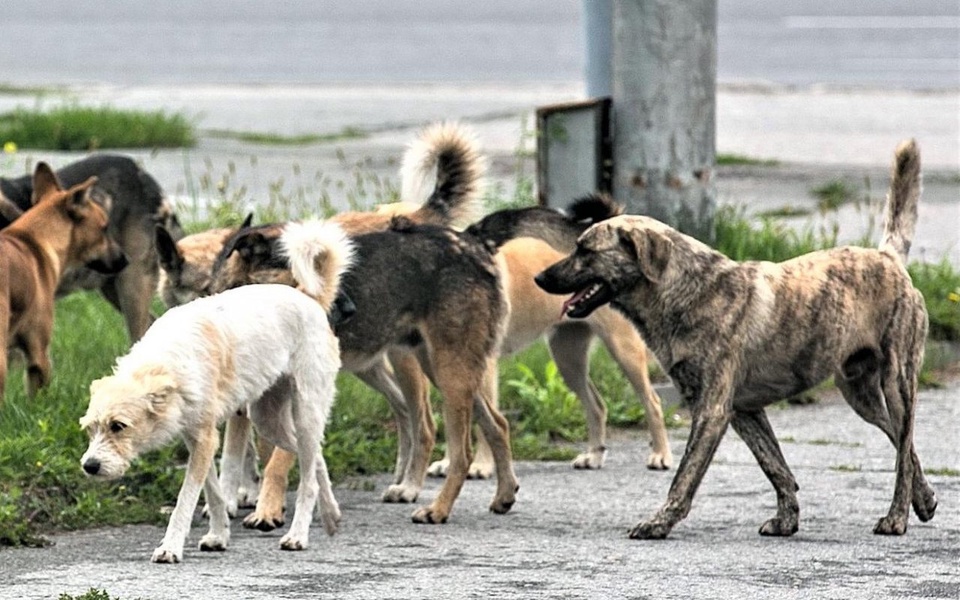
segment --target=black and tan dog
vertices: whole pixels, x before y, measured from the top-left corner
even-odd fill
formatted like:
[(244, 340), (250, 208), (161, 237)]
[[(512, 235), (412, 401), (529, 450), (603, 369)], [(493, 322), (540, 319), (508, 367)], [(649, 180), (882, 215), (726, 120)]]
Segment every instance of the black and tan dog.
[[(405, 154), (402, 168), (405, 199), (420, 197), (419, 190), (433, 179), (433, 187), (422, 204), (404, 203), (369, 212), (345, 212), (330, 217), (351, 235), (387, 230), (395, 213), (402, 212), (414, 223), (442, 225), (466, 224), (475, 213), (485, 167), (475, 137), (469, 129), (453, 123), (441, 123), (426, 128)], [(217, 230), (192, 235), (175, 242), (162, 231), (157, 231), (162, 270), (159, 294), (170, 306), (210, 293), (210, 275), (216, 255), (227, 245), (231, 247), (220, 269), (238, 273), (248, 269), (254, 274), (247, 283), (261, 281), (276, 264), (274, 257), (284, 225), (278, 224), (240, 230)], [(399, 439), (394, 482), (384, 493), (384, 502), (414, 502), (422, 488), (428, 461), (434, 442), (435, 426), (429, 414), (429, 383), (412, 353), (391, 350), (374, 361), (352, 371), (363, 381), (385, 395), (397, 418)], [(293, 454), (278, 449), (270, 459), (263, 473), (264, 484), (253, 512), (243, 521), (246, 526), (268, 531), (283, 524), (283, 503), (288, 473), (295, 459)], [(241, 449), (231, 447), (235, 429), (248, 426), (241, 416), (228, 421), (225, 437), (225, 459)], [(249, 491), (255, 489), (252, 465), (247, 461), (245, 469), (247, 483), (236, 502), (241, 505), (252, 499)], [(283, 280), (289, 278), (284, 267), (278, 276)]]
[(911, 140), (897, 148), (883, 237), (878, 249), (843, 247), (811, 253), (782, 263), (733, 261), (703, 244), (649, 217), (622, 216), (597, 224), (580, 237), (575, 253), (537, 276), (537, 283), (551, 294), (575, 293), (566, 303), (567, 315), (583, 318), (607, 303), (622, 311), (638, 329), (691, 407), (692, 425), (686, 449), (664, 506), (650, 519), (632, 528), (631, 538), (663, 538), (688, 512), (697, 488), (728, 425), (732, 425), (755, 456), (777, 493), (778, 513), (759, 528), (762, 535), (790, 536), (798, 530), (797, 486), (763, 410), (765, 406), (812, 387), (832, 375), (843, 396), (857, 414), (883, 431), (897, 449), (895, 493), (888, 514), (878, 521), (874, 533), (900, 535), (906, 531), (910, 505), (923, 522), (933, 517), (937, 504), (935, 493), (926, 481), (912, 441), (917, 388), (927, 330), (927, 316), (922, 296), (913, 286), (905, 264), (916, 222), (920, 185), (919, 151)]
[[(502, 514), (513, 505), (518, 485), (512, 468), (508, 424), (482, 392), (485, 381), (496, 381), (496, 361), (508, 308), (501, 284), (500, 271), (488, 247), (472, 237), (441, 227), (414, 224), (406, 218), (396, 217), (386, 231), (354, 236), (355, 263), (342, 279), (341, 290), (355, 303), (355, 315), (338, 329), (343, 368), (359, 374), (380, 363), (388, 351), (413, 356), (441, 393), (450, 462), (446, 480), (435, 502), (414, 512), (413, 521), (423, 523), (445, 523), (470, 466), (470, 425), (474, 413), (492, 449), (499, 483), (490, 510)], [(286, 256), (259, 231), (271, 231), (271, 226), (242, 230), (228, 242), (214, 267), (210, 291), (216, 292), (251, 283), (294, 283)], [(417, 453), (418, 464), (409, 467), (415, 480), (422, 483), (431, 447)], [(432, 430), (429, 436), (415, 435), (432, 443)]]
[[(651, 452), (647, 459), (648, 469), (668, 469), (672, 463), (672, 455), (667, 438), (660, 399), (651, 384), (648, 372), (648, 350), (637, 332), (621, 314), (609, 307), (602, 307), (584, 320), (571, 320), (562, 313), (563, 298), (546, 293), (534, 284), (534, 276), (574, 250), (577, 238), (591, 225), (621, 214), (623, 207), (604, 195), (593, 195), (574, 201), (564, 213), (544, 207), (530, 207), (497, 211), (472, 224), (465, 231), (498, 248), (510, 307), (507, 329), (502, 347), (503, 355), (520, 351), (539, 339), (546, 338), (549, 349), (566, 384), (578, 397), (585, 411), (588, 434), (588, 448), (573, 460), (574, 468), (593, 469), (602, 468), (606, 453), (606, 408), (603, 398), (589, 378), (589, 362), (593, 340), (600, 338), (644, 404), (651, 441)], [(493, 465), (489, 450), (481, 436), (470, 474), (474, 477), (489, 477)], [(430, 466), (430, 475), (443, 475), (447, 464), (438, 462)], [(487, 392), (496, 399), (497, 391), (496, 386)]]
[[(91, 198), (103, 207), (109, 215), (108, 234), (118, 243), (131, 263), (119, 274), (102, 274), (81, 264), (65, 270), (57, 290), (58, 297), (79, 289), (98, 289), (123, 314), (131, 340), (137, 341), (153, 321), (149, 311), (159, 274), (154, 239), (155, 225), (162, 225), (176, 238), (183, 236), (180, 226), (156, 181), (130, 158), (117, 155), (97, 154), (70, 164), (57, 171), (57, 178), (68, 188), (96, 176), (97, 182), (90, 192)], [(5, 226), (30, 207), (33, 185), (31, 177), (0, 179), (0, 227)]]
[(108, 234), (107, 214), (99, 205), (91, 200), (90, 192), (97, 179), (92, 178), (64, 190), (50, 167), (45, 163), (38, 163), (32, 178), (33, 205), (11, 224), (0, 231), (0, 400), (2, 400), (6, 381), (8, 350), (20, 350), (26, 357), (27, 390), (31, 397), (49, 382), (52, 369), (48, 353), (53, 328), (55, 291), (64, 271), (84, 265), (101, 273), (116, 274), (128, 264), (124, 254)]

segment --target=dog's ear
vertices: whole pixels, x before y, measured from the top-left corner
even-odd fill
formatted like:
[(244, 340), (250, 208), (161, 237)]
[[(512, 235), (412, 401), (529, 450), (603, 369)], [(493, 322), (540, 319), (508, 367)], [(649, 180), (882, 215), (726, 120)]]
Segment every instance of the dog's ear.
[(251, 226), (252, 225), (253, 215), (254, 217), (253, 212), (250, 212), (241, 224), (239, 228), (240, 229), (245, 229)]
[(672, 252), (673, 244), (671, 240), (663, 234), (647, 229), (643, 230), (618, 228), (617, 232), (620, 243), (628, 250), (637, 261), (644, 276), (653, 283), (658, 283), (666, 269)]
[(233, 251), (237, 252), (244, 261), (249, 264), (253, 264), (268, 261), (272, 255), (272, 246), (268, 238), (258, 231), (255, 231), (238, 237), (234, 243)]
[(166, 271), (171, 273), (181, 271), (184, 261), (183, 257), (171, 235), (165, 227), (157, 225), (155, 233), (156, 246), (161, 267)]
[(41, 199), (50, 193), (62, 191), (62, 186), (57, 176), (48, 163), (42, 161), (37, 163), (33, 175), (33, 189), (31, 199), (31, 204), (36, 204)]
[(80, 221), (85, 215), (86, 210), (92, 202), (90, 195), (91, 188), (97, 183), (98, 179), (95, 175), (87, 179), (87, 180), (68, 189), (69, 199), (67, 203), (66, 209), (71, 218)]

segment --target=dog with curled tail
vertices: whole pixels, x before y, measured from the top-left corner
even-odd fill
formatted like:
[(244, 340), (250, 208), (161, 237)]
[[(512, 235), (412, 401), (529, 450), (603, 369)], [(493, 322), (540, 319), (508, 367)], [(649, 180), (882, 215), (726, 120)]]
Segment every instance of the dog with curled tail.
[(258, 432), (276, 445), (297, 454), (302, 469), (295, 514), (289, 531), (280, 541), (281, 550), (301, 550), (307, 547), (309, 528), (318, 499), (322, 524), (330, 536), (336, 532), (340, 515), (321, 450), (325, 425), (334, 400), (336, 375), (341, 366), (339, 346), (327, 315), (333, 307), (341, 277), (352, 261), (353, 246), (339, 226), (328, 222), (313, 230), (318, 253), (327, 257), (337, 267), (317, 272), (311, 269), (307, 281), (300, 281), (302, 292), (286, 285), (250, 285), (193, 301), (164, 313), (125, 357), (119, 358), (112, 374), (91, 383), (89, 408), (79, 423), (89, 433), (90, 443), (80, 462), (88, 476), (111, 480), (123, 475), (135, 457), (182, 434), (190, 454), (184, 480), (164, 538), (152, 557), (153, 562), (172, 563), (182, 561), (183, 547), (202, 486), (210, 512), (210, 528), (199, 544), (200, 551), (225, 551), (230, 537), (228, 512), (213, 460), (219, 444), (218, 424), (247, 407)]

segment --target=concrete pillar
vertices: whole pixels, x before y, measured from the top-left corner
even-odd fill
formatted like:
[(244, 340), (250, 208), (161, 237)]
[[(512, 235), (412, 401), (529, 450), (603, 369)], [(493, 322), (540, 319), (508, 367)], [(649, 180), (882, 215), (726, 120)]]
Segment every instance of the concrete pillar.
[(650, 215), (705, 241), (712, 240), (716, 196), (714, 184), (715, 138), (716, 42), (717, 0), (615, 0), (613, 8), (613, 69), (614, 195), (620, 201), (626, 203), (628, 212)]
[(588, 98), (609, 97), (612, 93), (612, 59), (613, 49), (612, 34), (613, 0), (582, 0), (582, 10), (585, 59), (585, 74), (586, 94)]

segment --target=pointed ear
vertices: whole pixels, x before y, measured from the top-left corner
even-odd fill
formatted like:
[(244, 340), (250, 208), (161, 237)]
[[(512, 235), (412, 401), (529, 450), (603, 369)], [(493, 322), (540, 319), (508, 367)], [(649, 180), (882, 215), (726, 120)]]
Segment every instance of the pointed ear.
[(634, 229), (625, 229), (619, 228), (617, 231), (620, 242), (638, 262), (642, 273), (650, 282), (659, 283), (667, 267), (672, 252), (673, 244), (669, 238), (660, 233), (646, 229), (642, 230)]
[(239, 228), (240, 229), (244, 229), (249, 227), (252, 225), (253, 215), (254, 217), (253, 212), (250, 212), (241, 224)]
[(47, 195), (54, 192), (62, 191), (62, 187), (53, 169), (46, 162), (39, 162), (36, 166), (33, 175), (33, 190), (30, 203), (35, 204)]
[(97, 177), (93, 176), (82, 183), (73, 186), (66, 191), (70, 196), (67, 207), (67, 211), (71, 217), (76, 220), (80, 220), (84, 217), (85, 211), (91, 201), (88, 191), (98, 182)]
[(162, 226), (157, 225), (155, 232), (155, 240), (160, 264), (163, 269), (168, 272), (179, 272), (182, 268), (184, 261), (183, 257), (169, 232)]
[(238, 237), (232, 251), (236, 251), (245, 262), (251, 264), (264, 261), (270, 258), (272, 252), (269, 240), (261, 233), (257, 231)]

